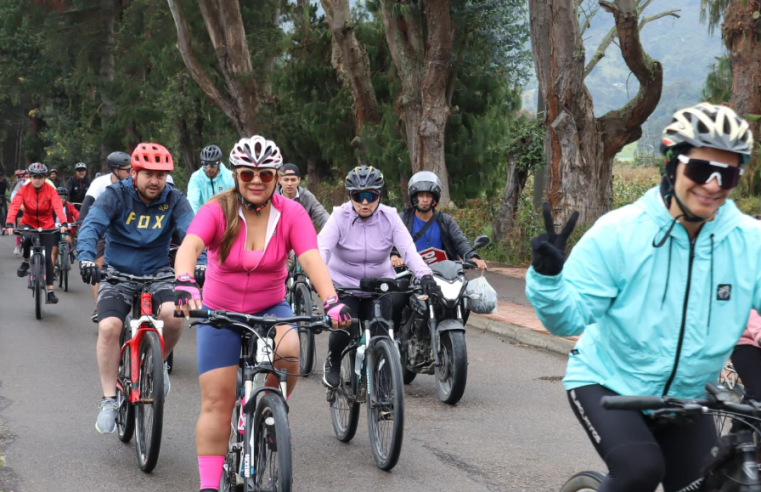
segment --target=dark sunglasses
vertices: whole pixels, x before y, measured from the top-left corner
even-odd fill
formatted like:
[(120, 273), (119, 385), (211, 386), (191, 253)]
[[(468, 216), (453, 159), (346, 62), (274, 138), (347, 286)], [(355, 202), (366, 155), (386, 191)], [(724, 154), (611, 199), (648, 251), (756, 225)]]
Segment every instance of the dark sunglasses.
[(271, 170), (264, 170), (256, 171), (247, 169), (245, 170), (239, 170), (238, 173), (239, 179), (245, 183), (251, 182), (257, 175), (263, 183), (268, 183), (272, 182), (275, 176), (275, 172)]
[(684, 173), (689, 179), (699, 184), (708, 184), (711, 180), (716, 179), (719, 186), (725, 190), (730, 190), (737, 186), (744, 171), (741, 167), (731, 166), (727, 164), (713, 161), (691, 158), (683, 155), (679, 155), (678, 160), (686, 165)]
[(132, 171), (132, 167), (127, 167), (129, 168), (117, 168), (118, 171), (125, 172), (130, 172)]
[(202, 165), (202, 167), (206, 168), (213, 167), (218, 167), (219, 163), (217, 162), (203, 162)]
[(368, 203), (372, 203), (379, 199), (380, 193), (372, 191), (360, 191), (351, 193), (351, 197), (352, 201), (359, 203), (363, 203), (366, 199)]
[(45, 179), (46, 177), (45, 175), (39, 174), (33, 174), (35, 175), (31, 175), (31, 179)]

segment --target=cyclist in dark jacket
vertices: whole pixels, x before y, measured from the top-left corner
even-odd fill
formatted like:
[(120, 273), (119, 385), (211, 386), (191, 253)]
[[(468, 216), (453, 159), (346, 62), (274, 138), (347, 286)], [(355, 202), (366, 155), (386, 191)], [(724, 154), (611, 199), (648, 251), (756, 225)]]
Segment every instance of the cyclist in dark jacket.
[(85, 198), (87, 192), (91, 183), (90, 179), (87, 175), (87, 167), (85, 163), (81, 162), (75, 165), (75, 176), (70, 179), (67, 184), (67, 188), (69, 192), (69, 200), (79, 209)]

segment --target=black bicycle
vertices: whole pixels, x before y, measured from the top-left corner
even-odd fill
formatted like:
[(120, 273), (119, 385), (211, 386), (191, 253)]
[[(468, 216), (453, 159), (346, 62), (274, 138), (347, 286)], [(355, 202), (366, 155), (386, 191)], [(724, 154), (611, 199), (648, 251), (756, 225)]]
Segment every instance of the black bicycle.
[(61, 233), (61, 240), (59, 244), (58, 255), (56, 262), (55, 269), (57, 273), (59, 282), (59, 287), (63, 288), (65, 292), (68, 292), (69, 271), (71, 270), (72, 259), (71, 256), (71, 250), (67, 238), (72, 235), (69, 231), (65, 233)]
[[(308, 316), (299, 316), (280, 318), (272, 316), (253, 316), (247, 314), (223, 311), (191, 310), (189, 316), (200, 319), (190, 325), (207, 324), (219, 329), (232, 326), (240, 328), (242, 340), (238, 376), (236, 402), (231, 420), (231, 432), (219, 492), (252, 491), (290, 492), (292, 488), (291, 434), (289, 425), (286, 381), (288, 374), (283, 370), (274, 368), (275, 344), (275, 327), (282, 324), (303, 323), (306, 329), (319, 333), (324, 329), (330, 330), (330, 320)], [(265, 386), (266, 379), (271, 374), (276, 376), (279, 384), (277, 388)]]
[(48, 285), (45, 270), (45, 250), (41, 243), (41, 235), (46, 234), (60, 234), (60, 228), (49, 229), (33, 228), (26, 226), (14, 230), (14, 235), (18, 235), (23, 237), (31, 235), (32, 239), (32, 244), (29, 261), (30, 265), (28, 277), (28, 288), (32, 290), (32, 295), (35, 301), (35, 315), (38, 320), (42, 317), (41, 307), (44, 298), (46, 302), (46, 286)]
[[(297, 259), (294, 259), (293, 265), (289, 268), (287, 280), (287, 289), (286, 300), (290, 306), (295, 316), (311, 316), (316, 314), (316, 307), (312, 302), (312, 294), (313, 288), (307, 275), (301, 268)], [(301, 375), (305, 377), (309, 376), (313, 372), (316, 355), (315, 333), (302, 323), (299, 323), (300, 355), (299, 362)]]
[[(719, 444), (706, 468), (701, 491), (710, 492), (761, 492), (761, 478), (756, 460), (756, 451), (761, 435), (761, 404), (750, 400), (745, 404), (735, 403), (737, 397), (733, 392), (709, 382), (706, 386), (706, 399), (684, 399), (668, 397), (607, 396), (602, 398), (602, 407), (611, 410), (627, 410), (650, 411), (649, 418), (660, 423), (679, 423), (704, 414), (729, 418), (741, 422), (743, 426), (736, 426), (727, 434), (719, 437)], [(586, 471), (575, 475), (561, 488), (561, 492), (589, 492), (596, 491), (605, 477), (603, 473)]]
[(357, 430), (360, 404), (366, 402), (369, 437), (374, 459), (379, 468), (386, 471), (391, 470), (397, 463), (402, 449), (404, 422), (404, 390), (400, 358), (394, 337), (393, 322), (382, 317), (379, 299), (392, 292), (411, 293), (406, 279), (399, 280), (387, 278), (366, 278), (361, 280), (359, 287), (336, 286), (336, 291), (342, 294), (351, 294), (357, 291), (368, 293), (373, 297), (373, 318), (368, 320), (360, 320), (360, 326), (341, 355), (340, 383), (338, 387), (327, 390), (327, 399), (331, 406), (331, 419), (336, 437), (343, 442), (351, 441)]
[(101, 274), (101, 281), (115, 285), (121, 283), (130, 283), (139, 285), (132, 300), (132, 315), (125, 318), (120, 336), (121, 356), (117, 381), (117, 399), (118, 409), (116, 418), (118, 438), (125, 443), (130, 442), (134, 432), (136, 444), (136, 452), (139, 468), (148, 474), (155, 468), (159, 456), (163, 426), (164, 385), (163, 366), (163, 322), (154, 316), (152, 294), (147, 290), (153, 283), (174, 281), (174, 274), (151, 277), (143, 277), (126, 274), (113, 270), (103, 270)]

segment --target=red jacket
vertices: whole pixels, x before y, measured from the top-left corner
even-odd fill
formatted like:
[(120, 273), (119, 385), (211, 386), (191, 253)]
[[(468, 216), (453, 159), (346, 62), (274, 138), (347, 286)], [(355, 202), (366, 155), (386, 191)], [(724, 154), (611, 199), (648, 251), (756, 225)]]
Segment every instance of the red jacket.
[(16, 194), (12, 202), (6, 218), (5, 223), (15, 224), (15, 218), (19, 209), (23, 204), (24, 210), (22, 224), (35, 228), (51, 229), (55, 228), (55, 223), (53, 215), (54, 209), (57, 216), (65, 217), (61, 201), (58, 195), (55, 187), (46, 181), (39, 190), (35, 189), (30, 180), (21, 187)]
[(56, 215), (61, 223), (73, 223), (79, 220), (80, 212), (76, 209), (72, 203), (67, 201), (64, 207), (64, 211), (67, 215), (64, 217), (59, 217)]

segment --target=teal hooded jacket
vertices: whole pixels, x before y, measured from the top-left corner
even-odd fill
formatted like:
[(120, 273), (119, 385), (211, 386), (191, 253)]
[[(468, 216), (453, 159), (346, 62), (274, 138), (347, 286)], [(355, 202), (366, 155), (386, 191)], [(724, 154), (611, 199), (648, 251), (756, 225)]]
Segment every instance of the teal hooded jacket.
[(718, 209), (715, 219), (705, 223), (697, 236), (691, 240), (680, 223), (671, 228), (673, 220), (662, 199), (658, 188), (652, 188), (638, 201), (602, 216), (574, 247), (560, 274), (556, 276), (543, 276), (530, 267), (526, 279), (526, 294), (543, 324), (551, 333), (561, 336), (582, 335), (570, 355), (564, 382), (566, 390), (592, 384), (599, 384), (621, 395), (652, 396), (701, 397), (707, 381), (715, 381), (744, 330), (751, 308), (761, 309), (761, 222), (741, 213), (731, 199)]

